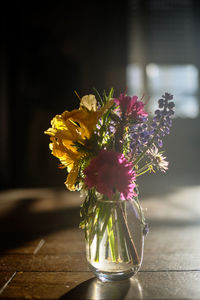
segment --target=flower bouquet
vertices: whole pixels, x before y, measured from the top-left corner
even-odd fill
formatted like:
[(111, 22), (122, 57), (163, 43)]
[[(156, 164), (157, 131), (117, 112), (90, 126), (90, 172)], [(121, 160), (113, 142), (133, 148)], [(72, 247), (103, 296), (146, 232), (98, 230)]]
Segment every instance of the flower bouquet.
[(165, 93), (158, 102), (158, 107), (153, 118), (148, 117), (143, 100), (135, 96), (131, 97), (123, 93), (116, 99), (112, 88), (107, 95), (105, 91), (102, 96), (94, 88), (94, 95), (87, 95), (81, 98), (77, 95), (80, 101), (80, 107), (71, 111), (65, 111), (60, 115), (56, 115), (51, 122), (52, 127), (44, 132), (50, 136), (50, 147), (52, 154), (60, 160), (60, 167), (67, 169), (68, 174), (65, 184), (70, 191), (80, 191), (82, 196), (84, 195), (85, 199), (81, 206), (80, 213), (82, 220), (79, 226), (85, 230), (86, 250), (87, 259), (91, 270), (102, 280), (117, 280), (127, 278), (135, 274), (141, 266), (143, 253), (144, 236), (148, 230), (143, 211), (138, 198), (139, 193), (137, 179), (141, 175), (159, 170), (165, 172), (168, 168), (168, 163), (160, 150), (163, 144), (163, 137), (169, 134), (175, 107), (172, 94)]

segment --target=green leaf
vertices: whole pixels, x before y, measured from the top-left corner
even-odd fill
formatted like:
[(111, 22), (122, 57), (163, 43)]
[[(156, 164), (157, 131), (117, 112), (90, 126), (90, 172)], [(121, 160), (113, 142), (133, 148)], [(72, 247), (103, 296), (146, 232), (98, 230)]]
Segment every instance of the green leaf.
[(114, 93), (114, 89), (112, 87), (111, 90), (110, 90), (108, 98), (110, 99), (113, 98)]
[(93, 88), (93, 90), (94, 90), (97, 101), (101, 106), (102, 107), (103, 106), (103, 102), (102, 98), (97, 90), (98, 89)]

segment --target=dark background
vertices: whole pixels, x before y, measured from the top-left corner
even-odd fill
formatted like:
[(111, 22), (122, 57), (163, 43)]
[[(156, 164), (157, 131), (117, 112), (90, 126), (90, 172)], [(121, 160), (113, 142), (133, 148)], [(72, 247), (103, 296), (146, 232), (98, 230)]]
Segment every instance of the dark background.
[[(20, 1), (2, 5), (1, 14), (0, 93), (0, 137), (1, 189), (40, 186), (62, 187), (66, 177), (66, 170), (61, 170), (57, 168), (59, 161), (51, 155), (48, 146), (49, 138), (42, 133), (50, 126), (50, 121), (54, 115), (80, 106), (74, 90), (81, 96), (92, 92), (93, 86), (101, 92), (114, 87), (116, 96), (122, 91), (126, 90), (127, 83), (126, 76), (126, 68), (129, 63), (136, 62), (144, 68), (150, 62), (161, 64), (194, 64), (199, 70), (200, 64), (200, 39), (199, 34), (200, 24), (200, 8), (199, 1), (190, 1), (127, 0), (118, 2), (112, 1), (60, 1), (49, 3), (25, 2)], [(176, 184), (180, 185), (189, 184), (199, 184), (200, 123), (199, 116), (194, 119), (175, 118), (172, 132), (165, 145), (170, 163), (170, 171), (164, 177), (163, 186), (168, 187), (167, 181), (176, 178)], [(148, 92), (144, 78), (144, 93)], [(133, 38), (136, 33), (137, 39)]]

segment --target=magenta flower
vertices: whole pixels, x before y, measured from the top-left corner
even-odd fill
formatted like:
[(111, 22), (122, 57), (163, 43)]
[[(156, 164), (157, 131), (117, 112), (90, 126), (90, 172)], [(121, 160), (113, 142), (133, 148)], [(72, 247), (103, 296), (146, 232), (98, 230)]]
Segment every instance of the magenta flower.
[(123, 93), (121, 93), (118, 100), (118, 98), (113, 99), (115, 100), (113, 101), (118, 105), (119, 105), (122, 112), (126, 113), (129, 105), (131, 101), (131, 97), (126, 95)]
[(88, 167), (84, 170), (85, 178), (85, 182), (89, 189), (90, 188), (95, 187), (98, 192), (105, 195), (111, 200), (116, 190), (120, 192), (122, 200), (129, 199), (136, 195), (134, 191), (135, 186), (134, 182), (136, 178), (135, 173), (133, 170), (133, 164), (126, 159), (123, 154), (111, 151), (102, 150), (96, 157), (92, 159)]
[(125, 115), (130, 116), (137, 119), (139, 117), (145, 117), (149, 114), (143, 110), (144, 108), (144, 104), (142, 101), (138, 101), (138, 97), (136, 96), (131, 97), (121, 93), (118, 100), (118, 98), (116, 98), (114, 99), (115, 103), (120, 106), (120, 109)]

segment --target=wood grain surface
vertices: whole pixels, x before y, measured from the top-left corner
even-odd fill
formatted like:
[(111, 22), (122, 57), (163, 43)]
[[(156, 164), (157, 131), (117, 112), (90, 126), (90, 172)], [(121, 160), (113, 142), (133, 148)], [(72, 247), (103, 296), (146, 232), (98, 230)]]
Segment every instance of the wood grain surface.
[(138, 274), (129, 280), (111, 283), (103, 283), (96, 279), (88, 268), (85, 255), (84, 232), (78, 228), (79, 220), (79, 206), (82, 200), (77, 193), (69, 193), (64, 190), (46, 189), (34, 189), (1, 191), (0, 196), (0, 231), (1, 235), (0, 246), (0, 299), (87, 299), (120, 299), (200, 299), (200, 186), (190, 186), (181, 188), (164, 195), (158, 194), (141, 200), (151, 231), (145, 239), (144, 257), (142, 267)]

